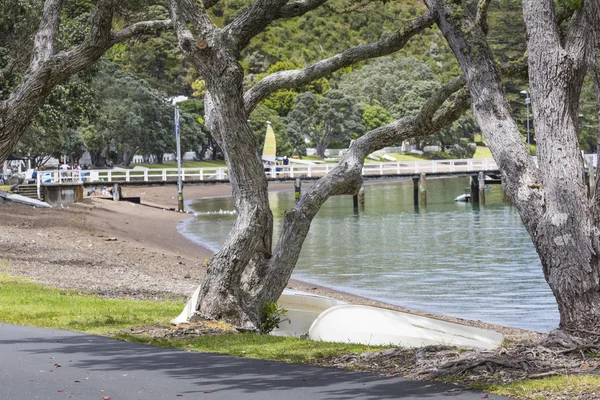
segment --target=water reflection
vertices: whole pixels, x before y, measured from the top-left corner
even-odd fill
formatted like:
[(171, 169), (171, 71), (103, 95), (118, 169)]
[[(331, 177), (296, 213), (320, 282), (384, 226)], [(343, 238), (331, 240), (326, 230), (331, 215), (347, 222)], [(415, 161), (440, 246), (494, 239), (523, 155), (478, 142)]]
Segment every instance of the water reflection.
[[(428, 179), (428, 206), (414, 207), (412, 182), (365, 185), (365, 211), (355, 212), (351, 196), (330, 198), (323, 206), (313, 222), (293, 276), (298, 279), (328, 286), (402, 306), (465, 318), (548, 332), (558, 325), (558, 313), (554, 299), (543, 277), (539, 259), (516, 210), (503, 202), (501, 189), (497, 187), (486, 193), (486, 205), (481, 207), (467, 203), (455, 203), (453, 199), (464, 192), (468, 179)], [(225, 214), (199, 215), (182, 226), (182, 233), (214, 251), (219, 249), (236, 216)], [(294, 192), (273, 192), (270, 197), (278, 236), (284, 212), (294, 206)], [(214, 198), (194, 202), (189, 205), (197, 212), (233, 210), (231, 198)]]

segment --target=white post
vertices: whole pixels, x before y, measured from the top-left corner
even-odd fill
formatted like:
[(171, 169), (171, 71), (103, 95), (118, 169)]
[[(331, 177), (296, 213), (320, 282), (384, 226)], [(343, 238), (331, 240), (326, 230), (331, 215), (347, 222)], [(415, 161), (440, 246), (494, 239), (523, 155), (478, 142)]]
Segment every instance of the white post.
[(148, 178), (148, 170), (146, 170), (148, 169), (144, 170), (144, 180), (146, 183), (149, 179)]
[(383, 175), (383, 164), (381, 161), (379, 167), (380, 173), (380, 175)]
[(312, 165), (309, 164), (308, 167), (308, 177), (312, 177)]
[(41, 171), (38, 171), (38, 173), (36, 177), (37, 193), (38, 200), (41, 200)]
[(130, 182), (130, 170), (126, 170), (126, 182)]
[(200, 169), (200, 180), (204, 180), (204, 169)]

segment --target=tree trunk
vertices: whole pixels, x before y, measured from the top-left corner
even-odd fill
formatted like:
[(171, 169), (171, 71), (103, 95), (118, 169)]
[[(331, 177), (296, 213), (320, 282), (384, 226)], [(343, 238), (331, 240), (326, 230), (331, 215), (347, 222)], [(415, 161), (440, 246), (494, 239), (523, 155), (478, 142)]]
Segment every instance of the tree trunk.
[(91, 161), (92, 166), (101, 167), (102, 154), (103, 150), (91, 150), (93, 151), (89, 151), (90, 155)]
[(316, 154), (319, 158), (323, 159), (327, 156), (325, 156), (325, 152), (329, 144), (324, 141), (320, 141), (316, 143)]
[(198, 312), (205, 317), (213, 319), (224, 319), (243, 329), (255, 330), (259, 328), (262, 304), (247, 296), (242, 287), (242, 277), (245, 270), (251, 270), (268, 259), (271, 253), (273, 218), (269, 207), (267, 182), (260, 159), (254, 150), (257, 146), (255, 137), (247, 122), (247, 114), (243, 101), (243, 71), (234, 57), (224, 49), (215, 48), (210, 54), (195, 62), (205, 79), (210, 95), (205, 103), (211, 120), (210, 124), (213, 137), (225, 154), (234, 201), (238, 216), (222, 248), (212, 259), (202, 283), (198, 306)]
[(532, 104), (538, 142), (538, 157), (539, 169), (534, 165), (522, 141), (514, 120), (510, 114), (507, 100), (501, 85), (501, 81), (483, 31), (469, 14), (464, 4), (453, 4), (440, 0), (426, 0), (428, 7), (434, 11), (436, 21), (457, 57), (471, 93), (473, 113), (502, 172), (503, 186), (516, 206), (540, 256), (546, 279), (557, 300), (561, 319), (560, 328), (572, 332), (600, 331), (600, 280), (598, 255), (598, 225), (592, 220), (583, 179), (584, 174), (577, 136), (578, 101), (585, 70), (586, 32), (581, 30), (582, 14), (576, 16), (564, 46), (560, 42), (551, 0), (524, 0), (524, 11), (528, 40), (529, 70)]

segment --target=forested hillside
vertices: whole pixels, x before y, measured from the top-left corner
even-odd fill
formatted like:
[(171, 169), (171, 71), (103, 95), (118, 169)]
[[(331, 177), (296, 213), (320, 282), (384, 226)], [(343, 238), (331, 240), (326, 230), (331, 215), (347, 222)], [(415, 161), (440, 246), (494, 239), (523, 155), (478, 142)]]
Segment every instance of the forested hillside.
[[(136, 37), (115, 46), (105, 54), (103, 62), (77, 75), (55, 89), (42, 108), (29, 133), (21, 141), (16, 152), (38, 156), (39, 163), (49, 156), (70, 155), (75, 158), (88, 149), (94, 156), (94, 163), (101, 165), (106, 158), (127, 166), (133, 154), (156, 155), (175, 150), (169, 118), (173, 109), (165, 99), (178, 95), (185, 95), (200, 101), (187, 106), (183, 104), (185, 127), (183, 134), (185, 150), (194, 150), (203, 158), (206, 154), (219, 155), (218, 148), (202, 124), (204, 84), (184, 59), (178, 47), (175, 32), (169, 30)], [(360, 123), (352, 129), (332, 125), (338, 132), (327, 144), (343, 148), (354, 137), (414, 111), (438, 88), (459, 74), (458, 64), (440, 32), (434, 27), (411, 39), (405, 48), (392, 56), (349, 67), (301, 88), (277, 91), (266, 98), (250, 117), (252, 130), (263, 138), (266, 120), (273, 122), (278, 136), (278, 154), (304, 154), (306, 138), (310, 138), (313, 146), (318, 144), (318, 132), (288, 115), (297, 107), (307, 107), (299, 99), (301, 93), (310, 93), (318, 100), (334, 89), (357, 100)], [(301, 17), (279, 20), (252, 41), (239, 61), (246, 72), (245, 85), (251, 87), (269, 73), (290, 69), (299, 69), (324, 58), (332, 56), (354, 45), (374, 41), (389, 34), (401, 23), (425, 12), (424, 4), (418, 0), (386, 2), (355, 2), (336, 0)], [(43, 1), (3, 0), (0, 18), (0, 97), (4, 99), (18, 82), (27, 64), (32, 40)], [(524, 65), (525, 41), (520, 0), (498, 0), (491, 3), (489, 15), (489, 39), (499, 66)], [(59, 42), (66, 45), (83, 41), (85, 26), (82, 22), (88, 17), (94, 2), (87, 0), (68, 0), (65, 4)], [(465, 140), (469, 142), (480, 140), (474, 120), (468, 112), (458, 121), (420, 144), (438, 144), (448, 147)], [(591, 82), (586, 82), (581, 107), (581, 145), (586, 152), (596, 150), (594, 126), (598, 117)], [(144, 19), (167, 19), (169, 13), (164, 1), (138, 0), (122, 8), (116, 25)], [(526, 138), (525, 98), (520, 92), (527, 89), (525, 69), (505, 79), (505, 87), (515, 115)], [(223, 26), (245, 9), (250, 0), (225, 0), (210, 9), (215, 22)], [(129, 98), (110, 100), (112, 87), (128, 88)], [(331, 109), (335, 115), (342, 115), (340, 110)], [(532, 143), (536, 139), (532, 125)]]

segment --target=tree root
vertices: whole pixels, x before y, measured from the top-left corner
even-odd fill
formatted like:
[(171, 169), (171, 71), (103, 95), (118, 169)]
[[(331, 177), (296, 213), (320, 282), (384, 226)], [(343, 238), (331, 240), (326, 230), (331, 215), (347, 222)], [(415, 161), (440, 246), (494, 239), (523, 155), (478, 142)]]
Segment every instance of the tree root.
[(466, 384), (473, 382), (492, 384), (504, 384), (525, 379), (538, 379), (558, 375), (600, 374), (600, 357), (586, 357), (586, 352), (594, 347), (580, 340), (576, 343), (562, 339), (559, 343), (571, 345), (570, 347), (557, 346), (555, 341), (532, 342), (513, 344), (508, 347), (491, 351), (467, 350), (449, 346), (431, 346), (415, 349), (391, 349), (376, 353), (346, 355), (323, 361), (321, 364), (329, 366), (347, 367), (381, 373), (387, 375), (398, 375), (418, 379), (437, 379), (449, 377), (455, 382)]

